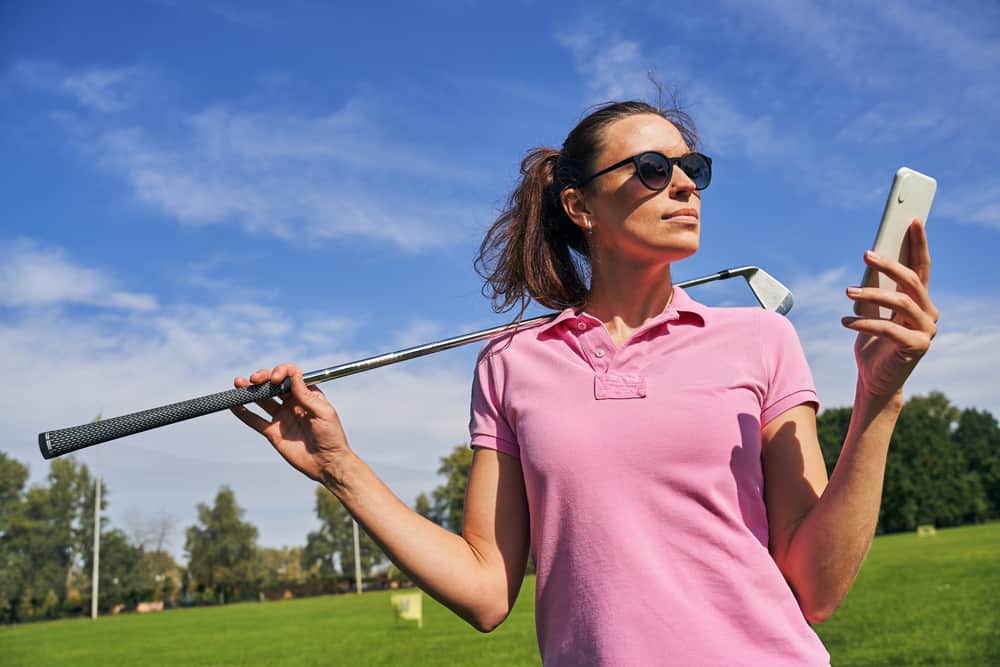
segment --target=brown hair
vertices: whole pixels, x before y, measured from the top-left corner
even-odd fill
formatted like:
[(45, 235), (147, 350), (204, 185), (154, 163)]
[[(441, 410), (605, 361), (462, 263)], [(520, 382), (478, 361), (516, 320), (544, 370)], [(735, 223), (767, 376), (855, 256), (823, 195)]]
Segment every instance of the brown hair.
[(698, 140), (693, 120), (678, 108), (663, 108), (639, 101), (606, 102), (593, 109), (567, 136), (561, 150), (545, 147), (534, 148), (527, 153), (520, 166), (521, 178), (496, 220), (486, 234), (474, 264), (476, 270), (484, 279), (483, 294), (491, 299), (494, 312), (505, 312), (519, 305), (516, 321), (520, 320), (531, 299), (547, 307), (559, 310), (582, 305), (587, 297), (590, 268), (590, 253), (586, 236), (569, 218), (562, 206), (560, 197), (563, 189), (574, 186), (594, 170), (594, 160), (601, 149), (603, 131), (613, 122), (633, 115), (646, 114), (659, 115), (676, 126), (689, 148), (694, 149)]

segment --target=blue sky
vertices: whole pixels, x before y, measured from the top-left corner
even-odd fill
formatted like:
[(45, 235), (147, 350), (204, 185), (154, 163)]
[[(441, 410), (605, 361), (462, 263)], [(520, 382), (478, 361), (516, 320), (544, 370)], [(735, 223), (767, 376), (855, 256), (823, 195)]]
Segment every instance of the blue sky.
[[(940, 186), (928, 227), (933, 255), (932, 295), (942, 312), (941, 332), (908, 386), (911, 394), (940, 388), (958, 404), (1000, 412), (1000, 293), (996, 260), (1000, 246), (1000, 79), (1000, 8), (990, 2), (839, 3), (724, 1), (676, 7), (662, 3), (370, 3), (348, 8), (290, 1), (279, 11), (267, 4), (163, 1), (89, 4), (5, 3), (0, 7), (0, 279), (0, 340), (19, 399), (0, 418), (4, 451), (30, 464), (34, 480), (47, 472), (34, 443), (39, 432), (226, 389), (233, 376), (286, 359), (314, 369), (503, 322), (482, 295), (472, 264), (480, 239), (515, 180), (519, 160), (531, 146), (559, 144), (590, 103), (654, 95), (647, 71), (674, 88), (699, 126), (703, 151), (714, 157), (714, 182), (704, 195), (702, 249), (673, 269), (677, 280), (743, 264), (759, 264), (793, 289), (797, 303), (792, 313), (825, 406), (849, 405), (854, 385), (852, 337), (838, 322), (850, 309), (842, 289), (858, 281), (894, 171), (903, 164), (935, 176)], [(315, 525), (311, 486), (227, 413), (141, 434), (80, 455), (108, 477), (112, 521), (123, 527), (166, 513), (178, 521), (171, 548), (182, 553), (181, 530), (223, 482), (233, 487), (266, 546), (302, 544)], [(346, 423), (352, 444), (406, 502), (437, 484), (437, 459), (467, 438), (468, 397), (476, 345), (324, 385)], [(694, 289), (692, 295), (710, 304), (752, 304), (744, 286), (728, 284)]]

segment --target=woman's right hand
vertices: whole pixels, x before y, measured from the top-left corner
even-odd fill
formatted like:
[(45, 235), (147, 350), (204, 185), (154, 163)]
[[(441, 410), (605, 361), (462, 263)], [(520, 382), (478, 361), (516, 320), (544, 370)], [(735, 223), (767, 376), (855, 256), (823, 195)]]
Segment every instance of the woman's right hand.
[(311, 479), (322, 483), (334, 476), (338, 462), (351, 452), (343, 429), (336, 411), (319, 388), (304, 384), (302, 371), (293, 364), (282, 364), (269, 371), (262, 368), (248, 378), (236, 377), (233, 385), (238, 388), (269, 381), (276, 384), (281, 383), (287, 377), (291, 377), (291, 392), (278, 399), (266, 399), (256, 403), (271, 417), (269, 421), (242, 405), (230, 410), (243, 422), (264, 436), (288, 463)]

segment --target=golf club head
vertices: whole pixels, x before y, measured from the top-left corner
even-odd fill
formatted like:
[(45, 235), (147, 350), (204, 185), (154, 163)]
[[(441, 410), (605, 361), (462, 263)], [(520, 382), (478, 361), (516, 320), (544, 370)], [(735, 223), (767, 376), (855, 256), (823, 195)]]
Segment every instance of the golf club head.
[(751, 290), (763, 308), (786, 315), (792, 308), (794, 304), (794, 299), (790, 290), (764, 270), (754, 266), (749, 266), (729, 270), (729, 274), (738, 274), (745, 278)]

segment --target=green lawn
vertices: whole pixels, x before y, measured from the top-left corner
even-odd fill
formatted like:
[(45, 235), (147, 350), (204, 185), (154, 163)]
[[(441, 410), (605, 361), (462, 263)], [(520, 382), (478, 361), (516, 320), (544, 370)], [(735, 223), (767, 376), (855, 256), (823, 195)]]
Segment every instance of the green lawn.
[(939, 530), (935, 536), (920, 537), (915, 534), (890, 535), (876, 539), (851, 593), (832, 619), (819, 626), (817, 630), (831, 654), (834, 665), (908, 665), (1000, 666), (1000, 522), (979, 526)]
[[(423, 630), (411, 622), (395, 622), (386, 592), (181, 610), (142, 616), (131, 614), (92, 621), (81, 619), (0, 628), (0, 665), (157, 665), (499, 665), (538, 664), (533, 625), (534, 578), (528, 578), (514, 612), (498, 631), (482, 636), (425, 595)], [(877, 539), (852, 593), (833, 619), (818, 628), (837, 665), (1000, 665), (1000, 523), (940, 531), (935, 536), (897, 535)]]

